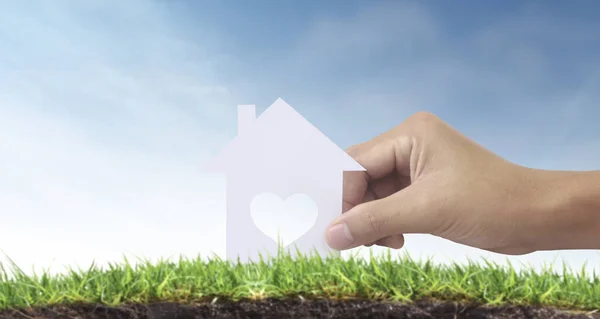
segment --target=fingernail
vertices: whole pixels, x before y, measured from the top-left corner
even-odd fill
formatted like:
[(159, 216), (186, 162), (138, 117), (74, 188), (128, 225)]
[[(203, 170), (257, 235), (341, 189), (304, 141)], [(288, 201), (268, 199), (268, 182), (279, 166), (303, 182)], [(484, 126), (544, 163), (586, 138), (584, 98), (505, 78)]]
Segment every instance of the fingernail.
[(351, 234), (349, 229), (345, 223), (341, 223), (333, 226), (328, 230), (327, 235), (327, 241), (329, 246), (334, 249), (339, 250), (347, 249), (353, 244), (354, 240)]

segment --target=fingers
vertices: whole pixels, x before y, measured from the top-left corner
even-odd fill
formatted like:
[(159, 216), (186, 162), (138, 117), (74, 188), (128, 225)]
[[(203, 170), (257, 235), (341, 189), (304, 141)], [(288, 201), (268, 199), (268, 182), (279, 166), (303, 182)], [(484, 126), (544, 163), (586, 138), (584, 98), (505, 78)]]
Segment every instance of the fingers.
[(339, 250), (344, 250), (372, 243), (386, 237), (409, 233), (431, 233), (435, 227), (435, 222), (426, 216), (431, 216), (425, 204), (423, 193), (417, 185), (412, 185), (386, 198), (360, 204), (354, 207), (337, 219), (328, 230), (326, 238), (330, 247)]
[(345, 172), (343, 184), (343, 212), (347, 211), (353, 207), (361, 203), (369, 185), (373, 181), (385, 177), (395, 172), (399, 164), (406, 163), (405, 165), (409, 165), (408, 160), (409, 156), (404, 156), (404, 158), (398, 158), (398, 154), (406, 154), (411, 151), (399, 150), (397, 141), (393, 135), (387, 134), (377, 137), (367, 142), (350, 147), (346, 152), (366, 169), (366, 172)]
[(344, 172), (343, 181), (343, 192), (342, 213), (346, 212), (355, 206), (363, 202), (364, 198), (367, 193), (368, 185), (368, 177), (366, 172), (362, 171), (350, 171)]
[(399, 249), (403, 247), (405, 242), (404, 237), (402, 234), (398, 234), (400, 235), (396, 235), (385, 237), (380, 239), (375, 242), (368, 244), (364, 245), (367, 247), (370, 247), (374, 245), (391, 248), (394, 249)]
[[(378, 199), (387, 197), (400, 190), (403, 189), (410, 184), (410, 179), (403, 180), (403, 178), (394, 175), (390, 175), (379, 180), (375, 181), (370, 184), (366, 194), (362, 202), (363, 203)], [(402, 247), (404, 243), (404, 239), (402, 234), (398, 235), (390, 236), (371, 243), (365, 244), (365, 246), (370, 247), (373, 245), (385, 246), (391, 248), (398, 249)]]
[[(348, 154), (365, 168), (367, 172), (345, 172), (343, 188), (343, 213), (346, 213), (367, 202), (387, 197), (409, 185), (411, 176), (411, 152), (413, 148), (413, 139), (408, 136), (403, 136), (400, 129), (396, 128), (380, 135), (367, 142), (353, 146), (347, 150)], [(402, 235), (392, 236), (398, 233), (388, 235), (374, 236), (370, 242), (361, 241), (356, 246), (363, 244), (368, 245), (377, 244), (376, 240), (388, 247), (402, 247), (404, 240)], [(354, 241), (349, 235), (348, 229), (343, 226), (330, 228), (331, 232), (327, 237), (336, 240)], [(340, 241), (338, 246), (344, 246)], [(335, 247), (337, 243), (331, 243)]]
[(364, 143), (353, 146), (347, 150), (348, 154), (351, 156), (365, 168), (368, 180), (377, 179), (381, 178), (395, 171), (397, 165), (396, 156), (397, 149), (395, 137), (390, 135), (385, 137), (381, 136)]
[(394, 173), (380, 179), (369, 182), (369, 191), (373, 194), (373, 198), (371, 200), (384, 198), (393, 194), (409, 185), (410, 185), (410, 178), (403, 177), (396, 173)]
[(395, 249), (399, 249), (403, 247), (405, 242), (404, 236), (401, 234), (397, 235), (395, 235), (386, 237), (379, 240), (375, 243), (376, 245), (390, 248)]
[[(381, 198), (386, 197), (392, 194), (398, 190), (396, 187), (395, 177), (391, 175), (384, 178), (370, 183), (361, 203), (369, 202)], [(374, 242), (364, 245), (369, 247), (378, 243)], [(345, 212), (356, 205), (351, 205), (353, 206), (343, 211)]]

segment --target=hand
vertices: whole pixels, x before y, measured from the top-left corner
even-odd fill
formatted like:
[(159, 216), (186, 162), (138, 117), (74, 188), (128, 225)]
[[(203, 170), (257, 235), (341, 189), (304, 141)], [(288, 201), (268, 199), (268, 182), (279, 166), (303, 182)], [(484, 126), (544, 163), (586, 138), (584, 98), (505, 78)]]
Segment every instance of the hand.
[(327, 234), (327, 242), (332, 248), (340, 250), (375, 244), (392, 248), (401, 248), (404, 244), (403, 234), (414, 233), (432, 234), (458, 243), (494, 252), (515, 255), (529, 253), (536, 250), (526, 237), (537, 231), (534, 203), (534, 170), (508, 162), (469, 139), (432, 114), (422, 112), (415, 114), (396, 127), (369, 141), (349, 148), (348, 153), (365, 168), (367, 172), (345, 172), (344, 179), (343, 214), (330, 225)]

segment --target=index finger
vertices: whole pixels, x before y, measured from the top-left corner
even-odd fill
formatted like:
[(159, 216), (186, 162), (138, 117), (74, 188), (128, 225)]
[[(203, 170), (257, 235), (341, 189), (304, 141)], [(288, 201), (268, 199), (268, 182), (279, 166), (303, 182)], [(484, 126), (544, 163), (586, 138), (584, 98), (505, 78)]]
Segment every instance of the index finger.
[(344, 172), (343, 189), (343, 212), (347, 211), (358, 204), (362, 203), (369, 190), (369, 184), (373, 181), (384, 177), (392, 173), (396, 170), (397, 156), (396, 144), (395, 139), (385, 136), (377, 136), (379, 137), (363, 143), (348, 148), (346, 152), (355, 160), (364, 167), (367, 171), (356, 171)]

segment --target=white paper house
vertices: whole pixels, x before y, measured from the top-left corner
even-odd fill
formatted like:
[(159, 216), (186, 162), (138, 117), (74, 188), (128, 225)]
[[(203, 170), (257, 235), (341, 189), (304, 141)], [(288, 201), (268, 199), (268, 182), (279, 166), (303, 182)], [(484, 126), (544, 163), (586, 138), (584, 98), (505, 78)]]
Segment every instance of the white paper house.
[(317, 204), (319, 214), (313, 227), (288, 247), (306, 253), (315, 251), (324, 256), (335, 252), (328, 247), (325, 240), (325, 232), (328, 224), (341, 214), (342, 205), (343, 171), (365, 171), (363, 167), (291, 107), (280, 97), (256, 119), (255, 105), (238, 105), (238, 135), (219, 152), (208, 164), (207, 169), (226, 173), (226, 254), (228, 259), (241, 261), (258, 260), (258, 253), (276, 255), (277, 251), (277, 243), (263, 233), (255, 226), (250, 213), (250, 203), (255, 196), (264, 192), (271, 192), (283, 198), (299, 193), (307, 194)]

